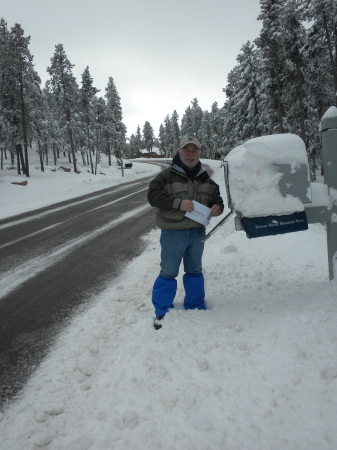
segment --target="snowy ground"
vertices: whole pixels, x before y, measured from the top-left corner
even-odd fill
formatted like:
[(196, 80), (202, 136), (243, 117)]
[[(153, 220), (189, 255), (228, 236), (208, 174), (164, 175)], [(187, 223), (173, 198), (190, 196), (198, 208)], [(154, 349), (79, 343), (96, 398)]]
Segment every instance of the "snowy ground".
[[(103, 293), (93, 299), (92, 306), (80, 312), (30, 379), (21, 397), (0, 416), (0, 449), (32, 449), (83, 450), (87, 449), (178, 450), (267, 450), (335, 450), (337, 446), (337, 284), (328, 280), (326, 233), (322, 224), (311, 225), (308, 231), (279, 236), (248, 240), (243, 232), (235, 232), (232, 219), (206, 243), (204, 261), (208, 311), (186, 311), (182, 309), (183, 291), (180, 277), (175, 309), (168, 314), (162, 329), (156, 332), (152, 327), (151, 288), (158, 271), (159, 255), (159, 230), (154, 230), (145, 237), (147, 247)], [(121, 182), (116, 167), (115, 172), (96, 179), (93, 175), (52, 172), (41, 175), (33, 173), (27, 187), (9, 185), (8, 174), (0, 174), (2, 200), (1, 217), (64, 199)], [(135, 165), (127, 174), (130, 179), (156, 172), (156, 167)], [(225, 198), (223, 175), (219, 162), (206, 161), (216, 170), (213, 177), (219, 184)], [(218, 219), (213, 219), (208, 229), (216, 224)]]
[(18, 176), (16, 170), (10, 166), (9, 162), (5, 160), (4, 170), (0, 170), (0, 184), (1, 200), (0, 219), (68, 199), (106, 188), (142, 178), (158, 172), (160, 168), (152, 164), (145, 164), (134, 162), (132, 168), (124, 170), (124, 177), (123, 177), (114, 157), (112, 161), (112, 166), (109, 167), (107, 158), (102, 155), (102, 164), (98, 166), (97, 175), (91, 175), (88, 165), (84, 167), (78, 162), (78, 167), (81, 173), (77, 175), (72, 172), (65, 172), (60, 166), (72, 169), (72, 164), (68, 163), (67, 158), (61, 158), (56, 170), (54, 165), (45, 166), (45, 172), (41, 172), (39, 161), (36, 152), (31, 151), (30, 158), (30, 175), (27, 186), (20, 186), (12, 183), (22, 182), (27, 179), (24, 175)]

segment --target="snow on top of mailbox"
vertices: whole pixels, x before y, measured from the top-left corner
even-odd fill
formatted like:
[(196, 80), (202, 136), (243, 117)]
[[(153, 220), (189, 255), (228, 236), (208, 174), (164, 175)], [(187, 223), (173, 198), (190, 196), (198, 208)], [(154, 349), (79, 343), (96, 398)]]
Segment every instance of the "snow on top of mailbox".
[(326, 112), (323, 117), (322, 119), (329, 118), (333, 118), (337, 117), (337, 108), (335, 106), (331, 106)]
[[(288, 172), (294, 174), (302, 167), (308, 168), (308, 163), (305, 145), (301, 138), (292, 134), (279, 134), (254, 138), (235, 148), (229, 153), (225, 159), (228, 163), (230, 195), (234, 208), (246, 217), (288, 214), (305, 210), (303, 203), (296, 195), (282, 195), (280, 189), (280, 182), (285, 174), (284, 169), (287, 168)], [(309, 187), (309, 170), (306, 176)], [(308, 203), (310, 202), (310, 193), (307, 193)]]

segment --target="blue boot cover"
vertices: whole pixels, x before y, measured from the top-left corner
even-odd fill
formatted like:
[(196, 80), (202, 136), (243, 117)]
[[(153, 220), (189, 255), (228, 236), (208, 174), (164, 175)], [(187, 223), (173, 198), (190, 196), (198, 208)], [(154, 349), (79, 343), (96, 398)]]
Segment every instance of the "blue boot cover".
[(155, 281), (153, 288), (152, 295), (152, 302), (154, 306), (155, 310), (156, 317), (160, 316), (167, 313), (169, 308), (173, 308), (173, 302), (176, 294), (177, 286), (177, 282), (175, 278), (167, 278), (159, 275)]
[(202, 310), (206, 309), (204, 301), (205, 299), (204, 282), (204, 278), (202, 272), (197, 273), (185, 273), (183, 277), (183, 281), (185, 292), (184, 305), (185, 309), (202, 309)]

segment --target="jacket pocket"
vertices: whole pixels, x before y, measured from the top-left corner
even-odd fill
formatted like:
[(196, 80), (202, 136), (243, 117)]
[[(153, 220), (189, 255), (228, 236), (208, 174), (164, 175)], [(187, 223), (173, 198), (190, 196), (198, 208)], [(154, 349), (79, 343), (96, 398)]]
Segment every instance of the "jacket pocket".
[(211, 204), (214, 192), (214, 187), (208, 184), (198, 184), (197, 189), (197, 201), (198, 201), (206, 206), (208, 206)]

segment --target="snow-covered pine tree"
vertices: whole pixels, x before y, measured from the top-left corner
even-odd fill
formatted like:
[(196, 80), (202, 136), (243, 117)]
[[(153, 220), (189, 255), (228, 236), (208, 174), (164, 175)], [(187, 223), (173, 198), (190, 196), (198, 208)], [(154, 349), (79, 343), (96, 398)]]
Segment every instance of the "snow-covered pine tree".
[(305, 125), (305, 117), (309, 115), (310, 99), (308, 96), (304, 74), (304, 66), (306, 62), (303, 58), (302, 49), (305, 45), (306, 35), (305, 29), (302, 23), (304, 19), (303, 9), (297, 1), (291, 0), (286, 2), (282, 17), (284, 33), (283, 42), (285, 58), (286, 63), (280, 72), (282, 87), (281, 99), (284, 113), (284, 131), (299, 135), (307, 145), (307, 139)]
[(192, 122), (193, 130), (193, 135), (199, 139), (201, 139), (201, 128), (203, 116), (203, 111), (201, 107), (199, 105), (197, 98), (194, 98), (192, 102), (191, 113)]
[(268, 108), (267, 95), (263, 92), (265, 89), (263, 68), (261, 51), (255, 48), (254, 44), (248, 42), (242, 46), (241, 51), (237, 57), (238, 64), (232, 69), (228, 75), (226, 88), (223, 89), (226, 94), (226, 102), (223, 109), (219, 114), (221, 118), (222, 132), (220, 133), (221, 139), (221, 144), (227, 153), (232, 148), (247, 140), (267, 133), (268, 116), (267, 115)]
[(137, 153), (138, 149), (139, 151), (138, 145), (138, 141), (137, 136), (134, 135), (136, 134), (131, 134), (129, 141), (129, 149), (130, 157), (132, 158), (136, 157)]
[(222, 136), (223, 122), (218, 104), (216, 101), (212, 105), (210, 113), (210, 147), (212, 152), (210, 157), (215, 159), (220, 151), (222, 144)]
[[(35, 106), (34, 113), (35, 128), (34, 132), (37, 142), (37, 151), (39, 155), (41, 171), (44, 172), (44, 168), (45, 162), (48, 166), (49, 162), (49, 151), (53, 148), (54, 136), (53, 124), (51, 112), (48, 104), (46, 96), (42, 94), (35, 97), (35, 102), (39, 101), (39, 104)], [(57, 160), (55, 152), (54, 155), (54, 164), (56, 165)]]
[(316, 71), (312, 71), (312, 60), (308, 56), (308, 34), (306, 29), (303, 24), (305, 19), (305, 10), (302, 3), (294, 0), (288, 0), (285, 5), (283, 16), (285, 35), (284, 33), (285, 63), (282, 72), (282, 103), (284, 106), (284, 131), (299, 135), (302, 138), (307, 148), (308, 156), (312, 179), (315, 179), (316, 170), (321, 158), (321, 152), (320, 137), (317, 131), (318, 125), (321, 118), (317, 113), (316, 96), (312, 89), (312, 81), (317, 79)]
[(321, 24), (314, 21), (311, 25), (306, 34), (306, 42), (302, 50), (303, 58), (306, 63), (304, 66), (304, 77), (308, 92), (308, 97), (313, 106), (312, 111), (305, 118), (305, 124), (308, 138), (307, 149), (312, 180), (315, 180), (318, 167), (322, 167), (322, 155), (321, 138), (317, 130), (319, 122), (329, 107), (335, 104), (335, 96), (333, 76), (331, 69), (330, 59), (327, 47), (325, 34), (322, 30)]
[(186, 110), (182, 118), (181, 127), (181, 137), (190, 136), (194, 136), (201, 140), (201, 132), (203, 116), (203, 111), (198, 102), (197, 98), (194, 98), (191, 103)]
[(174, 149), (172, 139), (172, 126), (171, 119), (169, 115), (168, 115), (164, 118), (165, 140), (165, 144), (164, 142), (165, 148), (165, 153), (167, 157), (172, 157), (176, 149)]
[(147, 149), (149, 153), (151, 153), (153, 148), (154, 140), (154, 131), (149, 121), (145, 121), (143, 128), (143, 136), (145, 148)]
[(92, 106), (94, 114), (94, 120), (92, 125), (94, 133), (95, 139), (96, 154), (95, 163), (95, 176), (97, 173), (97, 169), (98, 165), (101, 161), (101, 149), (104, 148), (104, 135), (103, 131), (105, 123), (105, 99), (101, 97), (97, 98), (96, 95), (93, 99)]
[(164, 124), (161, 124), (159, 130), (159, 137), (160, 153), (165, 155), (165, 157), (172, 157), (177, 151), (179, 147), (180, 137), (180, 129), (178, 121), (179, 120), (179, 116), (176, 110), (174, 110), (171, 117), (168, 114), (164, 119)]
[(139, 126), (138, 124), (136, 134), (138, 149), (140, 152), (144, 147), (144, 145), (141, 131)]
[[(11, 62), (9, 40), (9, 31), (7, 27), (7, 22), (1, 17), (0, 24), (0, 135), (1, 157), (1, 169), (3, 169), (3, 162), (4, 156), (7, 160), (7, 152), (10, 152), (12, 163), (13, 163), (15, 152), (16, 152), (14, 139), (12, 137), (14, 134), (14, 118), (13, 105), (11, 99), (11, 79), (10, 72)], [(18, 163), (18, 169), (20, 166)]]
[(160, 155), (165, 155), (163, 156), (167, 157), (165, 143), (166, 139), (165, 134), (165, 128), (163, 124), (160, 124), (159, 131), (159, 151)]
[(99, 90), (93, 86), (93, 79), (90, 74), (89, 67), (87, 66), (84, 71), (82, 75), (82, 87), (80, 91), (81, 97), (81, 109), (84, 117), (85, 129), (87, 144), (86, 146), (88, 150), (89, 157), (91, 168), (91, 173), (94, 174), (94, 169), (92, 157), (93, 149), (93, 137), (92, 133), (91, 126), (95, 119), (95, 110), (93, 106), (94, 102), (94, 98)]
[(173, 153), (174, 152), (178, 151), (180, 140), (180, 132), (179, 121), (179, 116), (176, 110), (174, 110), (171, 117), (171, 128), (170, 133), (171, 131), (171, 136), (170, 140), (172, 144)]
[[(7, 27), (7, 23), (1, 18), (0, 25), (0, 88), (1, 124), (2, 140), (14, 156), (15, 152), (17, 156), (17, 161), (18, 173), (21, 174), (21, 167), (24, 174), (29, 178), (29, 172), (28, 149), (29, 141), (35, 137), (36, 127), (36, 122), (39, 116), (39, 108), (41, 104), (41, 95), (40, 85), (41, 81), (34, 69), (33, 58), (29, 50), (30, 37), (24, 37), (24, 31), (19, 24), (15, 24), (9, 33)], [(23, 154), (22, 146), (25, 149)]]
[(202, 144), (202, 156), (205, 158), (211, 158), (212, 153), (211, 142), (211, 116), (209, 112), (210, 111), (204, 111), (202, 120), (201, 124), (201, 128), (199, 132), (199, 139), (201, 140)]
[(45, 106), (46, 115), (45, 120), (47, 120), (49, 132), (47, 137), (49, 144), (52, 148), (53, 152), (54, 165), (56, 165), (61, 151), (65, 152), (65, 148), (67, 147), (69, 139), (66, 138), (67, 134), (63, 133), (63, 128), (62, 119), (63, 115), (60, 110), (57, 103), (56, 97), (53, 93), (50, 80), (47, 80), (44, 87), (42, 92), (43, 98), (43, 102)]
[(73, 123), (72, 119), (77, 109), (78, 86), (72, 72), (73, 64), (71, 64), (66, 55), (62, 44), (57, 44), (55, 47), (55, 51), (53, 56), (51, 59), (51, 65), (46, 69), (50, 76), (50, 89), (54, 97), (57, 106), (60, 112), (60, 119), (62, 122), (62, 127), (66, 129), (68, 136), (73, 162), (74, 172), (77, 173), (76, 155), (74, 139)]
[(108, 84), (105, 90), (106, 108), (106, 116), (105, 131), (107, 143), (107, 153), (109, 160), (109, 165), (111, 165), (111, 155), (115, 154), (116, 158), (121, 160), (122, 174), (123, 172), (123, 165), (122, 161), (123, 153), (126, 143), (126, 127), (122, 121), (123, 117), (121, 103), (113, 78), (109, 76)]
[(185, 112), (182, 118), (181, 125), (181, 136), (184, 137), (191, 135), (193, 135), (194, 130), (193, 126), (192, 113), (192, 111), (190, 104), (185, 111)]
[(285, 33), (284, 27), (284, 23), (282, 19), (286, 0), (260, 0), (261, 12), (257, 19), (262, 20), (262, 29), (259, 36), (255, 42), (260, 49), (263, 57), (265, 74), (268, 75), (266, 87), (267, 91), (266, 93), (268, 102), (267, 104), (269, 120), (268, 133), (284, 133), (283, 115), (282, 94), (281, 71), (284, 66), (284, 45), (283, 41)]
[[(334, 86), (334, 92), (337, 93), (337, 4), (336, 0), (306, 0), (307, 6), (307, 18), (315, 22), (311, 30), (311, 34), (315, 29), (315, 32), (321, 35), (325, 43), (325, 50), (328, 54), (330, 63), (330, 74), (331, 72)], [(337, 97), (335, 97), (334, 104), (337, 105)]]

